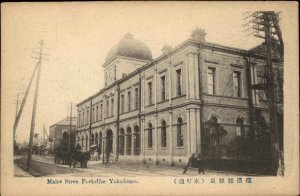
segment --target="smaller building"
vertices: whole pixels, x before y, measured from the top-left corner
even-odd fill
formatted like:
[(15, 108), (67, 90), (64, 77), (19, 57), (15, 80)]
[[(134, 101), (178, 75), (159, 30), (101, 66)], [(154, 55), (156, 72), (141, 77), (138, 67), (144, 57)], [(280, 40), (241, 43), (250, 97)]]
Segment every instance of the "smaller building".
[[(70, 140), (71, 149), (75, 145), (74, 132), (76, 132), (77, 119), (78, 118), (73, 116), (72, 118), (68, 117), (54, 124), (49, 127), (49, 140), (52, 141), (51, 150), (49, 151), (53, 152), (58, 146), (60, 146), (63, 139), (68, 140)], [(71, 124), (70, 122), (71, 119)], [(71, 131), (70, 129), (71, 127)]]

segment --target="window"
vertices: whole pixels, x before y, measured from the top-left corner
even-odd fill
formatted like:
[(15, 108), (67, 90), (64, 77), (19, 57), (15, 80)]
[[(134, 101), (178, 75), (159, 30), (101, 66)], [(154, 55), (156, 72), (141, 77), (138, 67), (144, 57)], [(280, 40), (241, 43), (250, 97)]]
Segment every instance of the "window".
[(149, 82), (148, 85), (148, 100), (149, 98), (148, 102), (150, 106), (152, 103), (152, 82)]
[(109, 100), (107, 100), (106, 105), (106, 117), (109, 117)]
[(134, 155), (139, 155), (140, 153), (140, 135), (139, 128), (140, 127), (136, 126), (134, 128), (133, 140), (134, 140), (133, 146), (134, 144)]
[(233, 77), (234, 93), (233, 92), (234, 97), (241, 97), (241, 81), (240, 77), (241, 73), (236, 71), (233, 72)]
[(98, 116), (99, 118), (98, 114), (99, 110), (98, 112), (98, 104), (96, 107), (96, 121), (100, 120), (99, 119)]
[(114, 114), (114, 99), (112, 97), (111, 102), (111, 116), (115, 115)]
[(85, 147), (87, 152), (88, 150), (88, 136), (86, 134), (86, 146)]
[(176, 70), (176, 82), (177, 96), (180, 96), (182, 94), (181, 89), (181, 69), (177, 69), (179, 70)]
[(86, 124), (89, 124), (90, 119), (89, 116), (90, 118), (89, 107), (87, 110), (87, 120)]
[(166, 91), (165, 93), (166, 87), (166, 81), (165, 76), (162, 76), (161, 79), (161, 99), (163, 102), (166, 98)]
[(131, 155), (132, 141), (132, 134), (131, 129), (129, 126), (127, 129), (127, 150), (126, 148), (127, 152), (127, 155)]
[(138, 109), (139, 107), (139, 95), (138, 88), (136, 88), (135, 91), (135, 109)]
[(92, 134), (91, 137), (91, 145), (94, 145), (94, 134)]
[(84, 146), (84, 137), (82, 135), (81, 144), (82, 149)]
[(244, 136), (245, 132), (244, 134), (244, 123), (242, 118), (238, 118), (236, 121), (236, 135), (239, 136)]
[(166, 129), (166, 122), (164, 121), (162, 121), (161, 128), (161, 147), (166, 147), (167, 140)]
[(121, 98), (121, 113), (124, 113), (124, 95), (122, 93)]
[(95, 144), (98, 148), (98, 133), (96, 133), (95, 136)]
[(208, 94), (213, 94), (217, 93), (215, 91), (215, 68), (208, 68), (208, 74), (207, 78), (208, 82), (207, 80), (208, 84)]
[(82, 120), (82, 125), (85, 125), (85, 113), (83, 109)]
[(80, 123), (81, 119), (81, 111), (79, 111), (78, 114), (78, 126), (81, 126), (81, 121)]
[(131, 92), (128, 92), (128, 111), (131, 111)]
[(182, 126), (182, 122), (183, 124), (182, 118), (178, 118), (177, 123), (177, 146), (179, 147), (183, 146), (183, 139)]
[(99, 155), (101, 154), (102, 150), (102, 132), (100, 132), (99, 135), (99, 150), (100, 154)]
[(103, 104), (100, 104), (100, 120), (102, 120), (103, 108)]
[[(266, 78), (264, 73), (262, 72), (258, 72), (257, 75), (257, 84), (266, 84)], [(258, 98), (260, 102), (261, 101), (268, 99), (267, 98), (266, 94), (264, 90), (257, 90), (258, 94)]]
[(148, 148), (152, 148), (153, 144), (152, 131), (152, 125), (153, 124), (149, 123), (148, 128)]
[(120, 155), (124, 155), (125, 140), (124, 136), (125, 137), (124, 129), (122, 128), (121, 127), (119, 138), (119, 151)]
[(95, 120), (95, 108), (93, 106), (92, 111), (92, 122), (96, 121)]

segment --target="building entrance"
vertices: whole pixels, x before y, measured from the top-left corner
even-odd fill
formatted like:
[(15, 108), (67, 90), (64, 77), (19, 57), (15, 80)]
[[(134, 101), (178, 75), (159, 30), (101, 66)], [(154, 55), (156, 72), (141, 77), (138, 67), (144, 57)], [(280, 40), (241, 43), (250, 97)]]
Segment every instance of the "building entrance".
[(106, 152), (108, 153), (112, 153), (113, 151), (113, 134), (112, 130), (108, 130), (106, 134)]

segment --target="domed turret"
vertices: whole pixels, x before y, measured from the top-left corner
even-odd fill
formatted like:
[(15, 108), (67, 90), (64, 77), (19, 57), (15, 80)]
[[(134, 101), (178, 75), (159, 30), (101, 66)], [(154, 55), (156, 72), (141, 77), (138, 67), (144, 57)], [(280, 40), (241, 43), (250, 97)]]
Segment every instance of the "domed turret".
[(122, 40), (109, 51), (105, 61), (107, 62), (114, 58), (114, 57), (119, 56), (127, 57), (132, 58), (144, 60), (152, 60), (152, 54), (149, 48), (142, 42), (138, 40), (134, 39), (132, 34), (126, 33), (128, 34), (125, 34)]

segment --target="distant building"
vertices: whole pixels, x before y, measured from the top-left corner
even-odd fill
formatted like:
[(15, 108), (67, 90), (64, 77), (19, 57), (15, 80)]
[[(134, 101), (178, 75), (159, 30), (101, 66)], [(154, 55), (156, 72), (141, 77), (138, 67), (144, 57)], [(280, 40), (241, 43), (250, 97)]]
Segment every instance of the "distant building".
[(33, 145), (33, 154), (40, 155), (48, 155), (50, 153), (52, 142), (49, 141), (48, 138), (45, 138), (36, 133), (34, 134)]
[[(269, 124), (268, 104), (264, 90), (252, 90), (253, 84), (261, 84), (265, 82), (265, 45), (261, 45), (250, 50), (240, 49), (207, 42), (205, 38), (206, 33), (201, 29), (196, 29), (188, 39), (174, 48), (167, 46), (163, 47), (162, 55), (153, 60), (150, 49), (143, 43), (135, 39), (130, 34), (126, 34), (120, 42), (110, 50), (103, 65), (105, 76), (105, 87), (78, 104), (78, 120), (76, 136), (76, 143), (81, 146), (84, 151), (89, 151), (92, 146), (97, 146), (100, 154), (111, 153), (119, 160), (158, 164), (179, 165), (186, 163), (190, 155), (195, 152), (201, 153), (207, 157), (230, 159), (247, 159), (249, 151), (256, 153), (264, 153), (262, 149), (254, 142), (259, 141), (258, 137), (272, 130), (257, 124)], [(283, 69), (283, 59), (275, 55), (274, 64), (281, 72)], [(250, 141), (249, 145), (245, 142)]]
[[(67, 117), (67, 118), (60, 121), (54, 124), (49, 127), (49, 141), (52, 141), (51, 150), (52, 153), (61, 143), (63, 139), (69, 140), (70, 128), (70, 117)], [(77, 121), (77, 117), (72, 117), (71, 130), (71, 146), (74, 146), (74, 133), (76, 130)]]

